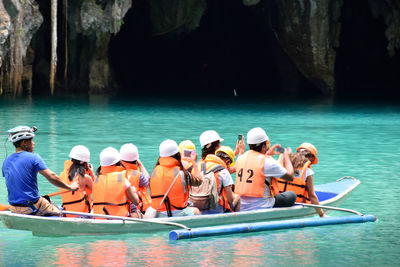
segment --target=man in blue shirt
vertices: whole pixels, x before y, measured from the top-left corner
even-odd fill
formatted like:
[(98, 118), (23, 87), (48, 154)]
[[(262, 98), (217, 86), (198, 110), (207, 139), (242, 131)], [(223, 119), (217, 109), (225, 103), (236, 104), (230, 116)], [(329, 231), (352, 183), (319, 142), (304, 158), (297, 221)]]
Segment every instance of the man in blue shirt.
[(78, 188), (77, 182), (70, 185), (64, 183), (54, 172), (47, 168), (46, 164), (39, 155), (33, 153), (35, 143), (33, 142), (34, 132), (38, 129), (35, 127), (19, 126), (8, 131), (9, 135), (9, 140), (15, 145), (16, 152), (6, 158), (2, 167), (2, 173), (5, 178), (8, 192), (8, 201), (10, 205), (10, 210), (15, 213), (36, 215), (43, 216), (61, 216), (61, 212), (58, 207), (39, 195), (37, 179), (37, 172), (41, 174), (51, 183), (56, 186), (72, 191)]

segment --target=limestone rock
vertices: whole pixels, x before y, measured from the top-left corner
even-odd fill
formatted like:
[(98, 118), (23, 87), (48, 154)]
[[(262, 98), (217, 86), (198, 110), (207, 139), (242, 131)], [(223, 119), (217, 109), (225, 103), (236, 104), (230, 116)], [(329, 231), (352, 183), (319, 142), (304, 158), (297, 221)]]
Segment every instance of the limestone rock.
[[(24, 61), (28, 47), (34, 34), (43, 22), (43, 18), (35, 1), (31, 0), (19, 1), (21, 0), (10, 0), (8, 1), (0, 1), (0, 56), (2, 60), (1, 69), (1, 76), (3, 92), (1, 92), (6, 94), (21, 95), (24, 89), (30, 92), (32, 81), (32, 75), (23, 75), (24, 71), (28, 73), (32, 71), (32, 59), (24, 65)], [(29, 85), (28, 88), (23, 88), (23, 82)], [(29, 79), (29, 81), (24, 81), (24, 79)]]
[(389, 56), (393, 57), (396, 53), (396, 50), (400, 50), (400, 5), (399, 1), (395, 0), (369, 0), (370, 8), (373, 15), (377, 18), (381, 16), (383, 19), (387, 27), (385, 34), (388, 41), (387, 49)]
[(179, 33), (186, 33), (196, 29), (199, 25), (204, 12), (207, 8), (207, 4), (205, 0), (150, 0), (150, 13), (152, 24), (152, 31), (153, 35), (161, 35), (170, 33), (176, 31)]
[(291, 58), (301, 73), (319, 87), (324, 94), (329, 95), (333, 94), (335, 83), (334, 71), (336, 55), (334, 48), (338, 45), (340, 29), (341, 26), (339, 22), (342, 0), (312, 0), (308, 1), (300, 0), (296, 1), (288, 0), (275, 0), (277, 14), (272, 14), (276, 19), (277, 23), (274, 26), (277, 38), (282, 47)]

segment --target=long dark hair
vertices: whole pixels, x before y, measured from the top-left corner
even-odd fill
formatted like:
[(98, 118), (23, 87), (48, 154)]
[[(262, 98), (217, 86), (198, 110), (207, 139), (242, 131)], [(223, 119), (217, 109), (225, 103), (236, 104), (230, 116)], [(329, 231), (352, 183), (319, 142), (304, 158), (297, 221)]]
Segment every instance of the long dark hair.
[(293, 166), (294, 172), (295, 170), (295, 175), (299, 175), (300, 174), (299, 169), (301, 169), (309, 160), (306, 155), (307, 155), (308, 152), (304, 151), (298, 151), (295, 153), (288, 154), (291, 162)]
[(202, 159), (205, 159), (207, 155), (211, 154), (215, 154), (215, 152), (220, 145), (220, 140), (218, 140), (211, 143), (206, 145), (206, 146), (202, 148)]
[(84, 176), (85, 174), (85, 172), (88, 168), (87, 163), (75, 159), (71, 159), (71, 160), (73, 163), (70, 168), (69, 170), (68, 177), (70, 181), (73, 181), (76, 176), (77, 175)]

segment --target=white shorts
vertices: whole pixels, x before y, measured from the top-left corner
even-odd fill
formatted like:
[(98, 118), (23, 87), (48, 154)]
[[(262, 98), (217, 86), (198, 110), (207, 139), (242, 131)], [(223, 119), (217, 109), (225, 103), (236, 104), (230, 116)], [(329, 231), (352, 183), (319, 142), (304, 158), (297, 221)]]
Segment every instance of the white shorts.
[(246, 211), (260, 209), (266, 209), (271, 208), (273, 207), (275, 203), (275, 199), (272, 197), (265, 197), (261, 198), (253, 197), (249, 197), (241, 196), (240, 198), (241, 202), (240, 211)]

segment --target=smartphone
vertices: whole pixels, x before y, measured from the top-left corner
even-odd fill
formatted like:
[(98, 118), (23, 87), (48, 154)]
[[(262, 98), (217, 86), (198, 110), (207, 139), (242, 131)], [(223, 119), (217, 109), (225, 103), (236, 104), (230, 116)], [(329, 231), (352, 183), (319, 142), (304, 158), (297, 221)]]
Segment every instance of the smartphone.
[(243, 136), (244, 135), (240, 134), (238, 136), (238, 141), (239, 141), (243, 140)]
[(285, 149), (282, 147), (277, 147), (275, 150), (280, 153), (283, 153)]
[(183, 150), (183, 157), (188, 158), (190, 158), (192, 154), (192, 150), (184, 149)]

